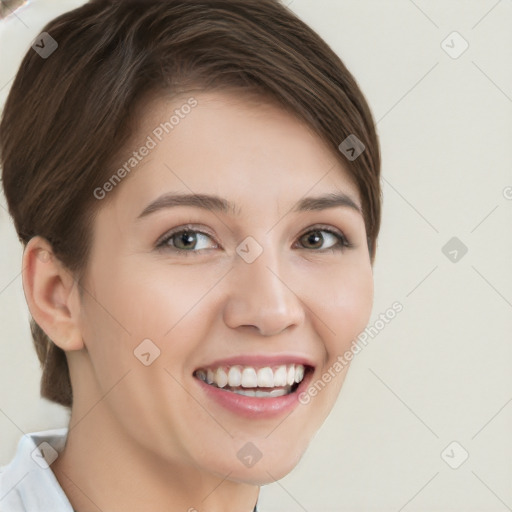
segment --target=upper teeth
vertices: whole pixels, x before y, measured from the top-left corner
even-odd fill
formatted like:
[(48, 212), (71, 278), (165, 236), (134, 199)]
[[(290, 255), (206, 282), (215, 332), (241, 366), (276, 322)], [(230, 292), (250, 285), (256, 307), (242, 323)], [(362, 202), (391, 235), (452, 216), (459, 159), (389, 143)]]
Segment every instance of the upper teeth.
[(256, 368), (249, 366), (243, 366), (237, 365), (229, 367), (223, 366), (216, 368), (201, 369), (196, 372), (196, 376), (209, 384), (213, 384), (221, 388), (228, 386), (249, 388), (262, 387), (266, 388), (286, 386), (301, 382), (304, 376), (305, 367), (300, 364), (290, 364), (271, 367)]

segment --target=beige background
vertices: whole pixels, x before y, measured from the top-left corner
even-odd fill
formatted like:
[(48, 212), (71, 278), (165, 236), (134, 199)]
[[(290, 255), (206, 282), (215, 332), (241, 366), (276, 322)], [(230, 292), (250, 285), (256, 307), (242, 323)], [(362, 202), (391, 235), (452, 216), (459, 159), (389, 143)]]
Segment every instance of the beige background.
[[(375, 269), (376, 295), (372, 322), (398, 300), (404, 308), (356, 357), (338, 403), (297, 468), (288, 477), (262, 490), (260, 504), (263, 511), (476, 511), (512, 510), (512, 371), (512, 236), (512, 0), (293, 0), (289, 6), (325, 38), (355, 75), (374, 112), (383, 152), (384, 219)], [(66, 425), (66, 411), (38, 397), (40, 369), (31, 344), (27, 311), (20, 276), (22, 250), (0, 195), (0, 466), (11, 460), (21, 434)], [(37, 0), (0, 23), (0, 104), (4, 101), (22, 56), (47, 20), (83, 1)], [(455, 236), (469, 249), (454, 263), (441, 250)], [(451, 58), (442, 46), (454, 55), (464, 47), (453, 31), (460, 33), (470, 46), (457, 58)], [(470, 456), (457, 470), (448, 466), (459, 461), (464, 449)]]

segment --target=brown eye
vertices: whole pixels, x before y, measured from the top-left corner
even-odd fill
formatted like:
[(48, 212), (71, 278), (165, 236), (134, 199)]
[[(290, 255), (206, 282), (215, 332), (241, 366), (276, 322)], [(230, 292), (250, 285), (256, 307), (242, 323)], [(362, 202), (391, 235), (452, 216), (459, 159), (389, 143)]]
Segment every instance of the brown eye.
[(194, 232), (188, 231), (183, 231), (176, 234), (172, 235), (173, 245), (175, 247), (182, 250), (193, 249), (197, 243), (197, 236)]
[(302, 237), (303, 242), (307, 246), (315, 248), (320, 248), (323, 243), (324, 239), (320, 231), (313, 231), (306, 234)]
[[(338, 233), (329, 229), (314, 229), (316, 230), (311, 230), (303, 234), (299, 239), (304, 248), (309, 249), (342, 249), (350, 246), (346, 238), (340, 233)], [(324, 244), (328, 244), (325, 247)]]
[[(184, 253), (195, 253), (203, 249), (215, 248), (216, 245), (211, 236), (203, 232), (191, 229), (182, 229), (173, 231), (169, 233), (157, 243), (157, 248), (173, 250)], [(209, 245), (209, 240), (211, 241)]]

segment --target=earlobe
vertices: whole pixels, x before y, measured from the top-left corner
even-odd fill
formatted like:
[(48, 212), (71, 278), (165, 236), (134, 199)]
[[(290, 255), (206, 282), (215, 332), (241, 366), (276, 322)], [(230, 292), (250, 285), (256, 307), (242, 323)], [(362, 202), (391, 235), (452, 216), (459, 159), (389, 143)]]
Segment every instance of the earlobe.
[(22, 278), (24, 292), (29, 309), (33, 318), (55, 344), (65, 351), (78, 350), (83, 349), (83, 342), (81, 334), (79, 321), (80, 315), (80, 304), (78, 286), (69, 270), (65, 268), (53, 253), (51, 245), (47, 240), (39, 236), (34, 236), (27, 244), (24, 250), (22, 262)]

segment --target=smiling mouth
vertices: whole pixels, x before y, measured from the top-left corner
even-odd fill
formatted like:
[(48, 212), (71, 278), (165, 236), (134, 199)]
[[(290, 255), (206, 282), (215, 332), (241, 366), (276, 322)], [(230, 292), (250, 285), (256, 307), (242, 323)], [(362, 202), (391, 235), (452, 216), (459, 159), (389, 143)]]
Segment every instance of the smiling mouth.
[(313, 368), (300, 364), (284, 364), (280, 365), (260, 367), (236, 365), (230, 366), (222, 366), (214, 368), (200, 368), (194, 372), (194, 376), (207, 384), (229, 392), (251, 397), (268, 398), (281, 397), (295, 392), (304, 377)]

